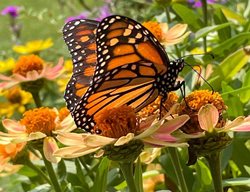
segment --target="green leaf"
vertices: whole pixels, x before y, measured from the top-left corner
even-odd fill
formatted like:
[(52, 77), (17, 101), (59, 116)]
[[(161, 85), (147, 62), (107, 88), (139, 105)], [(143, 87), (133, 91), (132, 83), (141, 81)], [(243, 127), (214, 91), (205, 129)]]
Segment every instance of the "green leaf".
[(211, 52), (216, 57), (223, 57), (228, 54), (240, 47), (242, 47), (242, 45), (246, 45), (250, 43), (250, 33), (248, 32), (244, 33), (241, 33), (234, 36), (227, 40), (222, 43), (221, 43), (217, 46), (214, 47)]
[[(225, 95), (222, 95), (223, 98), (225, 103), (228, 107), (227, 112), (228, 116), (232, 117), (236, 117), (242, 115), (243, 115), (243, 106), (238, 97), (238, 95), (227, 95), (225, 98)], [(223, 81), (222, 84), (222, 92), (228, 92), (233, 90), (233, 88), (229, 86), (226, 82)]]
[(192, 191), (199, 192), (210, 191), (208, 190), (213, 191), (211, 190), (212, 184), (212, 179), (209, 168), (208, 168), (206, 164), (200, 160), (198, 160), (196, 164), (196, 169), (197, 173), (196, 178)]
[(188, 8), (187, 7), (180, 4), (173, 4), (172, 7), (175, 12), (180, 16), (182, 20), (192, 28), (192, 30), (196, 31), (200, 29), (203, 25), (203, 24), (201, 20), (199, 15), (192, 10)]
[[(248, 62), (250, 58), (250, 54), (249, 56), (244, 49), (245, 48), (242, 48), (238, 50), (224, 59), (215, 70), (208, 81), (213, 87), (216, 90), (220, 89), (220, 85), (222, 81), (228, 82), (245, 66)], [(201, 87), (203, 88), (209, 86), (205, 84)]]
[(227, 179), (223, 181), (223, 185), (224, 187), (237, 186), (242, 186), (246, 185), (244, 186), (249, 186), (250, 180), (250, 178), (241, 177), (237, 177), (239, 178)]
[[(218, 30), (218, 35), (221, 42), (226, 41), (226, 40), (231, 38), (231, 27), (229, 26)], [(214, 16), (214, 20), (215, 24), (219, 25), (217, 24), (227, 23), (228, 21), (225, 16), (221, 10), (221, 8), (219, 8), (215, 10)]]
[(244, 92), (240, 93), (240, 99), (242, 103), (246, 103), (249, 102), (250, 98), (250, 70), (248, 70), (244, 79), (242, 86), (242, 88), (247, 87), (247, 88)]
[(135, 183), (137, 184), (137, 188), (138, 192), (143, 192), (143, 183), (142, 174), (142, 170), (140, 158), (139, 157), (135, 165), (135, 174), (134, 172), (135, 176)]
[(215, 25), (202, 28), (195, 33), (195, 37), (194, 41), (196, 41), (201, 38), (206, 36), (208, 33), (212, 32), (217, 31), (226, 27), (230, 26), (230, 23), (222, 23), (224, 24)]
[(57, 173), (59, 177), (60, 180), (64, 180), (65, 179), (67, 174), (66, 165), (65, 166), (64, 160), (61, 160), (58, 164), (57, 169)]
[(221, 9), (223, 13), (226, 17), (228, 19), (235, 21), (237, 21), (239, 24), (244, 25), (247, 21), (245, 18), (236, 12), (229, 9), (225, 7), (221, 7), (223, 8)]
[(90, 190), (93, 192), (105, 192), (106, 190), (107, 180), (107, 176), (109, 168), (110, 160), (106, 157), (104, 157), (99, 165), (96, 177), (95, 179), (93, 188)]
[(28, 191), (30, 192), (50, 192), (51, 190), (51, 186), (48, 184), (42, 184), (44, 185), (40, 185), (31, 190)]
[(89, 178), (85, 176), (83, 172), (83, 169), (79, 161), (80, 160), (76, 158), (75, 160), (76, 172), (77, 175), (79, 180), (81, 181), (81, 186), (85, 186), (85, 188), (89, 188), (88, 182), (89, 183), (86, 179)]

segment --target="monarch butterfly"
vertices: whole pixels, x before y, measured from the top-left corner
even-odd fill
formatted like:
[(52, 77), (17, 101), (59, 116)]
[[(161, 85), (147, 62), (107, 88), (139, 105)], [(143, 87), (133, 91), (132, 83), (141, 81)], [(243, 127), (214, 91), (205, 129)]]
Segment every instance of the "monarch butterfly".
[[(105, 18), (100, 22), (89, 20), (75, 20), (66, 24), (63, 30), (64, 38), (72, 56), (74, 68), (73, 69), (73, 74), (67, 86), (65, 94), (65, 100), (77, 126), (89, 132), (93, 132), (93, 128), (95, 125), (95, 118), (105, 109), (116, 107), (126, 104), (138, 111), (155, 100), (159, 95), (163, 98), (167, 97), (168, 92), (179, 89), (183, 84), (183, 82), (176, 82), (177, 75), (184, 68), (184, 59), (178, 59), (174, 61), (170, 61), (164, 49), (151, 32), (137, 22), (127, 17), (117, 15), (113, 15)], [(96, 134), (100, 133), (97, 128)]]

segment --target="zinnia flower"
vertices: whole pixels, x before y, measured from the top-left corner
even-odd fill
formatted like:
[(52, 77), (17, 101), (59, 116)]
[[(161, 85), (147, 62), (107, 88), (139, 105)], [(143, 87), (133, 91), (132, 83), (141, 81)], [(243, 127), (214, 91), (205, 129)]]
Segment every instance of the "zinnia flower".
[(10, 160), (14, 160), (16, 158), (17, 154), (21, 152), (23, 149), (26, 143), (19, 143), (17, 144), (11, 143), (7, 144), (0, 144), (0, 176), (6, 176), (10, 174), (12, 174), (18, 171), (22, 166), (23, 165), (13, 165), (11, 162), (10, 164)]
[(25, 110), (25, 105), (32, 102), (33, 101), (32, 96), (30, 93), (22, 90), (18, 87), (13, 87), (9, 89), (4, 91), (3, 92), (3, 96), (8, 100), (0, 103), (0, 114), (3, 116), (11, 117), (15, 112), (18, 112), (23, 113)]
[(191, 139), (188, 141), (189, 145), (189, 164), (194, 164), (198, 156), (205, 156), (212, 153), (216, 151), (220, 151), (231, 143), (232, 138), (226, 132), (233, 131), (250, 131), (250, 117), (238, 117), (234, 120), (232, 122), (224, 118), (223, 118), (222, 114), (226, 111), (226, 107), (219, 93), (205, 90), (198, 90), (200, 91), (195, 91), (185, 98), (185, 101), (183, 101), (179, 110), (179, 114), (187, 114), (190, 116), (190, 120), (181, 128), (184, 132), (191, 134), (195, 133), (200, 132), (204, 133), (204, 137)]
[(19, 15), (20, 7), (16, 6), (8, 6), (4, 8), (1, 12), (2, 15), (7, 15), (7, 14), (14, 18), (15, 18)]
[(100, 7), (100, 12), (99, 17), (94, 20), (100, 21), (104, 18), (105, 18), (111, 15), (109, 8), (107, 5), (103, 5), (105, 6)]
[(66, 146), (56, 151), (53, 155), (68, 158), (73, 158), (85, 155), (100, 150), (106, 155), (113, 160), (123, 161), (134, 159), (140, 154), (144, 145), (150, 147), (179, 146), (186, 146), (186, 143), (170, 134), (183, 125), (189, 118), (187, 115), (177, 116), (173, 119), (167, 115), (158, 121), (155, 116), (148, 117), (146, 120), (140, 121), (131, 107), (125, 105), (120, 107), (107, 110), (105, 110), (97, 117), (96, 122), (95, 131), (98, 130), (101, 134), (96, 134), (84, 133), (80, 134), (76, 133), (59, 133), (57, 139)]
[(166, 23), (160, 23), (153, 21), (143, 22), (143, 26), (145, 26), (160, 42), (161, 43), (167, 46), (172, 45), (179, 43), (185, 39), (191, 32), (189, 31), (186, 32), (187, 28), (187, 24), (177, 24), (171, 28), (169, 30), (168, 24)]
[(40, 79), (45, 79), (52, 80), (59, 76), (62, 69), (63, 60), (59, 58), (59, 61), (57, 65), (53, 67), (50, 66), (43, 61), (39, 56), (33, 55), (29, 55), (25, 56), (21, 56), (17, 62), (15, 68), (13, 69), (13, 73), (10, 77), (3, 75), (0, 74), (0, 78), (3, 82), (0, 83), (0, 89), (7, 89), (11, 87), (20, 83), (27, 82), (33, 82)]
[[(5, 119), (2, 121), (3, 125), (8, 131), (8, 133), (0, 132), (0, 144), (18, 143), (35, 141), (39, 141), (43, 140), (43, 152), (47, 160), (57, 163), (56, 162), (60, 161), (60, 158), (52, 156), (53, 152), (58, 148), (57, 144), (53, 137), (58, 131), (65, 132), (69, 132), (76, 128), (73, 119), (69, 114), (66, 118), (60, 120), (60, 116), (56, 109), (44, 108), (35, 108), (37, 109), (30, 110), (24, 113), (23, 118), (19, 121), (9, 119)], [(39, 145), (34, 146), (39, 148)]]
[(14, 51), (21, 54), (36, 54), (53, 46), (53, 43), (51, 38), (49, 38), (45, 40), (36, 40), (27, 42), (25, 45), (14, 45), (13, 48)]
[(80, 13), (80, 14), (76, 16), (72, 16), (68, 17), (65, 21), (66, 23), (74, 20), (81, 19), (86, 19), (88, 17), (89, 13), (90, 12), (84, 12)]
[(15, 60), (13, 58), (9, 58), (5, 60), (1, 60), (0, 63), (0, 73), (2, 73), (7, 72), (12, 70), (15, 65)]

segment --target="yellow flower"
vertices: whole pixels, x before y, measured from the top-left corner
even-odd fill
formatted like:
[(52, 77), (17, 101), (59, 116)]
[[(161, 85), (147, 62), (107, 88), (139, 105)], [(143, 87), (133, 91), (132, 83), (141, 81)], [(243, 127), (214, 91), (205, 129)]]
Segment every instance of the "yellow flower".
[(27, 142), (37, 140), (43, 140), (43, 151), (46, 159), (52, 162), (56, 163), (60, 161), (60, 158), (52, 156), (53, 152), (58, 148), (56, 141), (54, 139), (54, 134), (58, 134), (58, 131), (63, 132), (69, 132), (76, 128), (76, 127), (72, 118), (70, 115), (61, 120), (59, 118), (58, 112), (56, 109), (52, 109), (44, 107), (38, 108), (25, 112), (22, 119), (19, 121), (9, 119), (5, 119), (2, 121), (3, 125), (8, 131), (8, 133), (0, 132), (0, 144), (19, 143), (23, 142)]
[(15, 60), (12, 58), (8, 58), (8, 59), (0, 61), (0, 73), (5, 73), (3, 72), (11, 71), (15, 65)]
[(49, 47), (53, 46), (53, 43), (51, 38), (49, 38), (45, 40), (36, 40), (27, 42), (25, 45), (17, 45), (13, 46), (13, 50), (18, 53), (22, 54), (26, 54), (37, 53), (46, 49), (51, 48)]
[(69, 80), (71, 77), (73, 68), (73, 64), (71, 60), (66, 60), (64, 63), (62, 71), (62, 74), (56, 81), (59, 86), (59, 90), (60, 92), (64, 92), (67, 84)]
[(144, 22), (143, 24), (159, 41), (161, 43), (167, 46), (172, 45), (179, 43), (185, 39), (191, 32), (189, 31), (186, 32), (188, 26), (186, 25), (188, 24), (176, 24), (176, 25), (169, 29), (169, 28), (167, 23), (160, 23), (153, 21), (147, 21), (149, 22)]
[(33, 55), (29, 55), (25, 56), (21, 56), (17, 62), (15, 67), (14, 67), (12, 76), (8, 77), (9, 76), (1, 75), (0, 73), (0, 80), (3, 80), (0, 84), (0, 89), (7, 89), (11, 87), (20, 83), (27, 82), (33, 82), (40, 79), (45, 79), (52, 80), (59, 76), (61, 73), (63, 66), (62, 67), (63, 61), (63, 59), (59, 59), (59, 61), (57, 65), (53, 67), (50, 66), (42, 60), (39, 56)]
[(0, 114), (3, 116), (11, 117), (14, 113), (14, 112), (18, 112), (23, 113), (25, 110), (25, 105), (32, 102), (33, 101), (32, 96), (30, 93), (22, 90), (18, 87), (14, 87), (10, 89), (3, 91), (3, 96), (8, 100), (0, 103)]
[[(73, 158), (88, 154), (102, 149), (105, 155), (109, 156), (109, 158), (118, 160), (134, 159), (133, 154), (140, 155), (143, 145), (151, 147), (178, 146), (186, 146), (186, 143), (170, 134), (175, 131), (184, 124), (189, 118), (187, 115), (177, 116), (173, 119), (171, 116), (167, 115), (158, 121), (155, 116), (151, 116), (146, 119), (140, 121), (131, 107), (125, 105), (123, 106), (103, 111), (97, 118), (94, 132), (98, 132), (101, 134), (96, 134), (84, 133), (80, 134), (76, 133), (59, 133), (57, 139), (67, 147), (65, 147), (57, 150), (53, 155), (66, 158)], [(110, 151), (116, 151), (115, 154)]]

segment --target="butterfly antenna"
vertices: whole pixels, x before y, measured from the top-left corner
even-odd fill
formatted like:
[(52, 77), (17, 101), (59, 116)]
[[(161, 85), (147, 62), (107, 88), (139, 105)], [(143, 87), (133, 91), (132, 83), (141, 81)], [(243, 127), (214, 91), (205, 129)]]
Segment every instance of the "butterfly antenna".
[(214, 92), (214, 90), (212, 86), (201, 74), (201, 67), (197, 65), (194, 66), (198, 66), (200, 68), (200, 72), (199, 73), (196, 69), (192, 68), (194, 67), (192, 66), (186, 62), (184, 63), (191, 68), (194, 72), (198, 74), (198, 77), (202, 79), (210, 88), (212, 91), (212, 95)]

